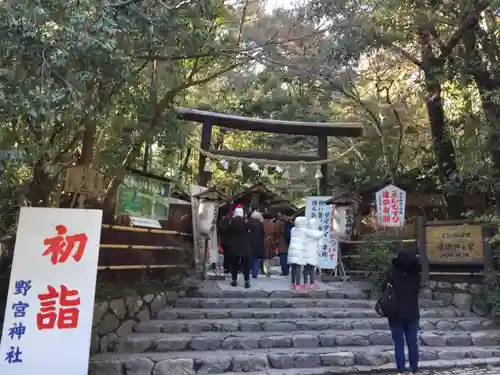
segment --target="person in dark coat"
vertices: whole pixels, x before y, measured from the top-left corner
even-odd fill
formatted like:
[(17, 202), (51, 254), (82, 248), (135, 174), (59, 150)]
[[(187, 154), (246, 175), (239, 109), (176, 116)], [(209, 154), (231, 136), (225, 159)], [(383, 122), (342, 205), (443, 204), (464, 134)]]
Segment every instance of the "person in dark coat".
[(251, 270), (253, 278), (257, 278), (260, 270), (260, 263), (261, 259), (265, 259), (265, 229), (263, 223), (264, 219), (261, 213), (257, 211), (253, 211), (248, 221), (249, 237), (249, 241), (250, 249), (252, 256)]
[[(291, 233), (287, 231), (287, 224), (291, 222), (291, 219), (285, 215), (278, 213), (275, 226), (276, 234), (276, 238), (278, 250), (278, 254), (280, 262), (282, 272), (282, 276), (288, 276), (289, 272), (290, 266), (287, 261), (288, 253), (288, 249), (290, 242), (290, 238), (288, 237), (288, 242), (286, 237)], [(289, 228), (291, 232), (291, 227), (289, 227)]]
[(382, 287), (383, 292), (390, 283), (393, 288), (397, 303), (397, 308), (393, 314), (388, 318), (394, 345), (396, 363), (399, 373), (403, 374), (406, 370), (405, 345), (405, 341), (408, 348), (409, 356), (409, 362), (411, 370), (410, 375), (416, 373), (418, 369), (419, 352), (418, 351), (418, 330), (420, 314), (419, 307), (419, 293), (421, 280), (420, 276), (422, 268), (417, 254), (414, 249), (401, 249), (392, 261), (392, 267), (387, 271)]
[(230, 221), (225, 231), (225, 250), (230, 258), (230, 268), (232, 280), (231, 285), (235, 287), (237, 286), (237, 278), (239, 270), (241, 267), (245, 282), (245, 288), (250, 288), (250, 283), (249, 279), (250, 275), (251, 256), (248, 235), (248, 226), (244, 217), (244, 213), (242, 207), (237, 207), (234, 211), (234, 216)]

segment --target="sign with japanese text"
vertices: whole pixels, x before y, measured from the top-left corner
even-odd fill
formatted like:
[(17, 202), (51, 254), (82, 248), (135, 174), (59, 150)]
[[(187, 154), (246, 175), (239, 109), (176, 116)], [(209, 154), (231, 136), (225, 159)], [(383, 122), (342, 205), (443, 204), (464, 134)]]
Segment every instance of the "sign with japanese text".
[(425, 230), (426, 236), (426, 245), (429, 262), (444, 262), (455, 263), (484, 262), (484, 245), (482, 229), (481, 225), (477, 224), (462, 224), (464, 225), (434, 226), (427, 226)]
[(403, 227), (405, 219), (406, 192), (403, 190), (393, 185), (389, 185), (375, 193), (378, 224), (385, 227)]
[(20, 213), (3, 328), (0, 344), (0, 375), (30, 375), (44, 372), (56, 375), (87, 375), (93, 315), (102, 215), (102, 210), (44, 208), (22, 208)]
[(159, 221), (154, 219), (130, 216), (130, 222), (133, 226), (138, 227), (144, 227), (156, 229), (162, 229), (162, 227)]
[(118, 200), (118, 213), (125, 214), (129, 214), (136, 217), (141, 217), (155, 219), (168, 219), (168, 214), (170, 202), (170, 195), (171, 191), (169, 182), (144, 176), (137, 173), (127, 173), (119, 189)]
[(325, 201), (332, 198), (329, 196), (319, 196), (317, 197), (307, 197), (306, 202), (305, 215), (308, 220), (315, 218), (320, 219), (320, 226), (319, 230), (323, 231), (324, 235), (324, 241), (323, 248), (319, 250), (318, 257), (319, 261), (318, 268), (325, 269), (336, 269), (338, 260), (338, 240), (336, 236), (334, 236), (332, 225), (333, 219), (334, 209), (333, 205), (325, 204)]

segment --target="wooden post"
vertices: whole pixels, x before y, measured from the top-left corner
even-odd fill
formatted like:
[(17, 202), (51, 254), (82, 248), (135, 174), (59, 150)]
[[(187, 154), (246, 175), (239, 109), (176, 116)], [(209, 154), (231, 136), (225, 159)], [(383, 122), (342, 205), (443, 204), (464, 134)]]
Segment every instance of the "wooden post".
[[(207, 151), (210, 149), (212, 132), (212, 124), (209, 119), (204, 121), (202, 128), (202, 132), (201, 136), (200, 149)], [(206, 157), (200, 153), (199, 157), (198, 180), (198, 184), (201, 186), (207, 186), (209, 181), (211, 180), (211, 173), (203, 171), (205, 170)]]
[(489, 273), (493, 271), (494, 265), (494, 258), (489, 243), (489, 238), (493, 233), (493, 229), (491, 226), (483, 224), (482, 226), (483, 248), (484, 266), (484, 270), (485, 278), (488, 277)]
[[(328, 159), (328, 137), (325, 135), (318, 135), (318, 156), (323, 160)], [(323, 176), (319, 182), (319, 193), (324, 196), (328, 196), (327, 190), (328, 172), (328, 168), (327, 164), (321, 164), (321, 172)]]
[(79, 194), (78, 197), (78, 208), (83, 209), (85, 205), (85, 196), (83, 194)]
[[(151, 108), (151, 122), (155, 121), (154, 120), (156, 107), (158, 101), (157, 96), (157, 60), (153, 60), (151, 64), (151, 82), (150, 86)], [(152, 152), (152, 146), (149, 140), (146, 140), (144, 144), (145, 150), (144, 149), (143, 171), (148, 172), (149, 165)]]
[(426, 224), (426, 218), (422, 216), (416, 217), (416, 224), (417, 246), (422, 266), (422, 282), (427, 282), (429, 279), (429, 262), (427, 253), (426, 242), (426, 230), (425, 232)]
[(260, 206), (259, 208), (260, 197), (259, 193), (253, 193), (252, 195), (250, 207), (251, 211), (255, 210), (259, 210)]

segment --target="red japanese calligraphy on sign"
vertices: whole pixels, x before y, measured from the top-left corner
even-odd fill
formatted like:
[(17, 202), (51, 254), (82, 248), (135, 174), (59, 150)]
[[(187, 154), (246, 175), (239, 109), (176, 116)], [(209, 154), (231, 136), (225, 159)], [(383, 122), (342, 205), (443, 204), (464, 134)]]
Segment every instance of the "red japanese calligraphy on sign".
[(391, 217), (390, 215), (391, 221), (394, 225), (395, 224), (399, 225), (400, 221), (399, 212), (399, 205), (400, 203), (398, 199), (397, 192), (393, 190), (391, 193), (390, 203), (391, 213)]
[(390, 198), (389, 193), (388, 191), (384, 191), (382, 195), (382, 219), (384, 223), (389, 223), (390, 221)]
[(46, 249), (41, 256), (50, 256), (51, 262), (55, 265), (59, 263), (65, 263), (71, 254), (75, 262), (79, 262), (83, 257), (88, 239), (87, 235), (83, 233), (71, 235), (67, 235), (67, 229), (65, 225), (57, 225), (56, 228), (57, 236), (44, 239), (44, 244)]
[(71, 290), (65, 285), (60, 285), (60, 292), (56, 290), (57, 289), (50, 285), (47, 286), (48, 293), (37, 295), (40, 302), (40, 310), (37, 316), (37, 326), (39, 330), (52, 330), (57, 326), (58, 329), (74, 329), (78, 327), (78, 323), (80, 311), (80, 301), (79, 292), (76, 290)]
[(404, 226), (405, 212), (406, 192), (403, 190), (393, 185), (389, 185), (379, 190), (375, 195), (377, 207), (378, 224), (385, 227), (400, 227)]

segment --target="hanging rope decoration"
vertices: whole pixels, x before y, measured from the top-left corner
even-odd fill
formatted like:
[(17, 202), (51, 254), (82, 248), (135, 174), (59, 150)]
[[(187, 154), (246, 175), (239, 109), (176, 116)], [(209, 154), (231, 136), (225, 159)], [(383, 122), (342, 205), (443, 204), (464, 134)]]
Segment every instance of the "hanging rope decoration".
[[(217, 161), (225, 171), (229, 169), (229, 161), (236, 162), (236, 169), (234, 175), (240, 177), (244, 177), (243, 168), (243, 162), (248, 163), (248, 167), (255, 172), (259, 172), (261, 177), (266, 178), (273, 184), (274, 178), (274, 174), (269, 174), (268, 168), (271, 168), (286, 181), (287, 185), (291, 185), (290, 167), (294, 165), (299, 165), (299, 173), (303, 175), (307, 172), (306, 166), (316, 166), (315, 177), (317, 184), (324, 177), (321, 170), (321, 166), (330, 162), (336, 161), (349, 153), (355, 148), (365, 143), (365, 140), (352, 145), (347, 151), (328, 159), (313, 161), (287, 161), (249, 158), (229, 156), (214, 154), (204, 150), (196, 148), (201, 155), (205, 156), (205, 161), (204, 172), (212, 173), (215, 167)], [(258, 164), (264, 164), (261, 170)]]
[(248, 163), (264, 163), (265, 166), (274, 165), (302, 165), (305, 170), (305, 166), (321, 166), (321, 165), (336, 161), (342, 157), (350, 153), (355, 148), (360, 146), (365, 143), (365, 141), (361, 141), (349, 147), (349, 149), (342, 153), (333, 157), (327, 159), (314, 161), (290, 161), (272, 160), (252, 158), (244, 158), (214, 154), (196, 147), (197, 151), (211, 161), (215, 160), (222, 161), (231, 161), (241, 163), (244, 161)]

